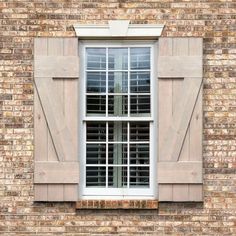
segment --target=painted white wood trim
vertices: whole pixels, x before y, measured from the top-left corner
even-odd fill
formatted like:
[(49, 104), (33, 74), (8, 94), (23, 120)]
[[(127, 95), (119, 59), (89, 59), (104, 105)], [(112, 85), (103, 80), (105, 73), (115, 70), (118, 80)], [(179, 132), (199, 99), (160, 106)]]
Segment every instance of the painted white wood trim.
[[(151, 117), (145, 117), (145, 121), (149, 121), (151, 126), (150, 133), (150, 187), (148, 188), (96, 188), (92, 187), (86, 188), (85, 184), (86, 180), (85, 176), (86, 174), (86, 147), (85, 142), (79, 142), (79, 146), (80, 154), (84, 157), (80, 159), (80, 169), (79, 198), (82, 199), (156, 199), (157, 195), (157, 187), (156, 183), (157, 175), (157, 167), (156, 165), (157, 161), (156, 157), (157, 157), (157, 137), (158, 130), (157, 111), (158, 109), (156, 105), (158, 96), (156, 92), (158, 80), (154, 79), (157, 77), (157, 70), (156, 66), (157, 62), (157, 55), (158, 45), (157, 41), (146, 40), (148, 41), (135, 41), (115, 40), (111, 41), (105, 40), (92, 41), (88, 40), (80, 40), (79, 42), (80, 74), (79, 86), (80, 88), (80, 100), (82, 105), (80, 111), (80, 130), (82, 130), (82, 135), (80, 140), (86, 140), (86, 130), (85, 121), (93, 120), (110, 121), (117, 120), (117, 117), (91, 117), (85, 116), (86, 110), (85, 95), (86, 87), (85, 74), (86, 70), (85, 66), (86, 56), (86, 47), (151, 47), (151, 61), (152, 69), (150, 70), (151, 74), (151, 113)], [(123, 118), (119, 116), (119, 121), (134, 121), (144, 120), (143, 117), (128, 117), (123, 120)]]
[(107, 25), (101, 25), (97, 24), (93, 25), (83, 24), (74, 25), (74, 28), (76, 32), (76, 36), (82, 39), (85, 38), (112, 38), (116, 37), (127, 38), (141, 38), (150, 39), (160, 37), (164, 26), (163, 24), (130, 24), (130, 20), (111, 20), (113, 21), (109, 21)]

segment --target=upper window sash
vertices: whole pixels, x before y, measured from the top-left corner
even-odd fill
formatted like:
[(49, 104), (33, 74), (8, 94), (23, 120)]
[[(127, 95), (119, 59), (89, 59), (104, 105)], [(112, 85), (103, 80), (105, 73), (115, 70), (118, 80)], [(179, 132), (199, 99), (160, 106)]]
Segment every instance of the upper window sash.
[[(108, 114), (107, 108), (105, 114), (100, 115), (92, 114), (86, 114), (86, 101), (84, 101), (83, 118), (84, 121), (89, 120), (113, 120), (117, 118), (124, 120), (140, 120), (142, 116), (149, 121), (153, 121), (153, 96), (152, 92), (153, 90), (153, 86), (151, 86), (153, 78), (154, 59), (153, 50), (154, 46), (152, 42), (147, 44), (147, 41), (142, 41), (135, 43), (135, 45), (130, 42), (122, 43), (112, 42), (114, 43), (92, 43), (90, 42), (83, 45), (83, 54), (84, 62), (83, 69), (84, 67), (83, 76), (83, 81), (86, 95), (91, 95), (104, 96), (103, 99), (106, 99), (106, 107), (108, 102), (107, 96), (114, 96), (118, 95), (127, 96), (135, 101), (137, 100), (137, 95), (141, 98), (145, 99), (145, 95), (150, 96), (150, 113), (143, 113), (140, 115), (135, 115), (135, 113), (129, 114), (130, 108), (130, 104), (127, 105), (129, 106), (127, 113), (122, 116), (113, 114)], [(146, 73), (150, 73), (150, 91), (134, 91), (139, 90), (133, 86), (134, 90), (130, 91), (130, 83), (128, 83), (128, 91), (110, 91), (108, 75), (113, 76), (112, 73), (117, 71), (122, 72), (127, 72), (129, 77), (134, 76), (144, 77)], [(105, 49), (106, 53), (106, 58), (102, 61), (106, 60), (104, 68), (100, 72), (100, 68), (98, 69), (87, 70), (87, 62), (86, 49), (97, 48)], [(116, 48), (123, 48), (129, 51), (127, 60), (126, 67), (121, 70), (111, 70), (112, 65), (108, 69), (108, 51)], [(145, 69), (141, 69), (130, 66), (131, 63), (130, 58), (130, 50), (134, 50), (137, 48), (150, 48), (150, 67)], [(101, 89), (98, 93), (96, 92), (87, 91), (86, 73), (91, 73), (100, 73), (104, 72), (103, 77), (101, 83)], [(130, 103), (130, 98), (128, 102)], [(139, 104), (137, 102), (136, 106)], [(104, 88), (104, 84), (106, 87)]]

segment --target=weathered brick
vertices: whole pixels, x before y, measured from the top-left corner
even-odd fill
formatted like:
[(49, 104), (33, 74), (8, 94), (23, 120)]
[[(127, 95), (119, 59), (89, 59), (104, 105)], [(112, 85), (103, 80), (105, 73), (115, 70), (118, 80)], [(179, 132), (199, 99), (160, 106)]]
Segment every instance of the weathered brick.
[[(39, 0), (35, 1), (5, 1), (0, 3), (1, 12), (0, 17), (1, 26), (0, 49), (0, 195), (0, 235), (7, 236), (39, 235), (43, 236), (62, 235), (70, 236), (79, 235), (96, 235), (100, 234), (137, 235), (235, 235), (236, 205), (236, 183), (235, 179), (236, 169), (236, 71), (236, 44), (235, 39), (236, 33), (235, 2), (226, 0), (218, 1), (189, 1), (143, 0), (115, 1), (96, 0), (66, 1), (62, 0), (56, 1)], [(140, 208), (156, 208), (155, 202), (149, 201), (144, 202), (140, 201), (83, 201), (77, 203), (78, 208), (88, 208), (75, 211), (75, 204), (69, 203), (33, 203), (33, 167), (34, 163), (33, 144), (33, 37), (63, 37), (76, 36), (72, 24), (81, 23), (104, 23), (112, 19), (130, 19), (131, 23), (142, 24), (165, 24), (163, 36), (176, 37), (204, 37), (204, 96), (203, 100), (204, 120), (204, 202), (191, 204), (185, 203), (159, 203), (159, 210), (149, 210)], [(140, 210), (122, 210), (121, 208), (136, 208)]]

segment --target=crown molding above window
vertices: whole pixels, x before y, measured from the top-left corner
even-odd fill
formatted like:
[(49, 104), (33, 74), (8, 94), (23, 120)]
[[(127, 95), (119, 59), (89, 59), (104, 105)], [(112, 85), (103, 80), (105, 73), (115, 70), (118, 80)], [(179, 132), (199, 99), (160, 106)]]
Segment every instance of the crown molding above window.
[(74, 28), (76, 32), (76, 36), (80, 39), (99, 39), (103, 38), (108, 39), (108, 38), (137, 39), (153, 39), (157, 38), (162, 35), (161, 34), (164, 27), (164, 25), (150, 24), (130, 24), (130, 20), (113, 20), (108, 22), (108, 24), (101, 25), (99, 24), (95, 24), (91, 25), (87, 24), (82, 24), (74, 25)]

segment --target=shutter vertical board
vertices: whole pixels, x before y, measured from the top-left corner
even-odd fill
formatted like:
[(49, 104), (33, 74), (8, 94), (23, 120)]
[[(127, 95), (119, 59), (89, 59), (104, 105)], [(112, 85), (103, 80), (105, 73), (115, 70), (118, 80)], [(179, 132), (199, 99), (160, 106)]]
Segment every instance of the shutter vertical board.
[(62, 38), (48, 38), (48, 47), (47, 56), (62, 56), (63, 54), (63, 45), (64, 39)]
[(190, 38), (188, 39), (189, 47), (189, 55), (192, 56), (198, 56), (202, 57), (203, 51), (203, 42), (202, 38)]
[(63, 51), (64, 55), (67, 56), (76, 56), (77, 58), (78, 54), (78, 40), (77, 40), (74, 38), (64, 38)]
[(47, 161), (48, 157), (48, 133), (47, 124), (44, 115), (41, 105), (36, 89), (34, 89), (34, 121), (35, 119), (34, 125), (35, 135), (37, 130), (37, 135), (34, 136), (34, 143), (36, 148), (35, 149), (35, 161)]
[[(58, 158), (55, 148), (52, 137), (50, 133), (50, 131), (48, 128), (48, 161), (58, 161)], [(55, 86), (56, 90), (60, 93), (58, 94), (63, 94), (60, 92), (62, 91), (58, 89), (58, 81), (53, 81), (54, 85), (52, 86)]]
[(203, 126), (202, 122), (203, 118), (202, 111), (202, 89), (201, 89), (196, 103), (192, 118), (189, 129), (191, 134), (189, 138), (189, 147), (191, 155), (190, 156), (190, 160), (195, 161), (201, 161), (202, 153), (202, 138)]
[(48, 38), (36, 38), (34, 41), (34, 55), (41, 56), (47, 55), (48, 49)]
[[(173, 39), (171, 38), (165, 38), (165, 40), (164, 40), (161, 38), (160, 37), (159, 43), (160, 47), (159, 45), (159, 56), (172, 56), (173, 54)], [(160, 44), (161, 42), (161, 46)]]
[(49, 131), (49, 129), (47, 134), (48, 138), (48, 142), (47, 144), (48, 150), (47, 148), (48, 156), (48, 160), (46, 161), (58, 161), (57, 153), (56, 153), (53, 141)]
[[(164, 115), (159, 115), (159, 137), (164, 137), (169, 126), (172, 120), (172, 104), (173, 100), (172, 95), (173, 95), (172, 91), (173, 83), (172, 79), (167, 79), (169, 80), (159, 80), (158, 86), (159, 90), (159, 114), (166, 114)], [(159, 185), (158, 191), (159, 195), (158, 199), (166, 199), (166, 201), (171, 201), (172, 199), (172, 185)], [(158, 156), (159, 162), (164, 161), (170, 161), (163, 156), (159, 154)], [(159, 138), (159, 147), (163, 147), (164, 145), (164, 139)], [(169, 48), (163, 48), (168, 52), (170, 52)], [(172, 47), (171, 49), (171, 54), (172, 52)]]
[(48, 185), (42, 184), (38, 184), (36, 185), (35, 183), (34, 190), (34, 200), (37, 201), (48, 201)]
[[(188, 47), (185, 46), (188, 45), (188, 38), (175, 38), (173, 39), (172, 40), (173, 48), (172, 55), (179, 56), (187, 56), (188, 54)], [(183, 82), (183, 78), (179, 79), (173, 79), (173, 85), (172, 89), (173, 93), (173, 101), (179, 101), (177, 100), (181, 97)], [(185, 142), (184, 142), (181, 150), (181, 154), (180, 156), (182, 161), (190, 159), (189, 158), (189, 137), (190, 133), (188, 128), (186, 135)], [(173, 106), (173, 110), (174, 112), (174, 108)]]
[[(78, 197), (78, 189), (76, 188), (75, 187), (73, 184), (68, 184), (64, 185), (64, 190), (63, 188), (64, 192), (63, 192), (64, 194), (63, 196), (64, 200), (65, 201), (76, 201), (78, 200), (77, 195)], [(72, 196), (76, 196), (76, 199), (72, 199)]]
[(191, 184), (193, 185), (189, 185), (189, 201), (202, 201), (203, 195), (203, 190), (202, 185), (200, 185), (194, 184), (196, 185)]
[[(77, 103), (78, 99), (78, 84), (76, 79), (69, 79), (71, 83), (64, 83), (64, 108), (65, 120), (68, 125), (68, 128), (72, 136), (76, 136), (78, 132), (78, 123), (77, 119), (78, 115), (78, 107)], [(66, 38), (64, 42), (64, 46), (63, 51), (65, 56), (77, 56), (78, 52), (77, 45), (78, 43), (79, 42), (71, 38)], [(68, 156), (68, 160), (72, 160), (76, 158), (77, 157), (78, 149), (78, 140), (73, 139), (73, 143), (74, 147), (73, 151), (72, 156)], [(69, 198), (69, 194), (72, 194), (74, 190), (73, 191), (72, 186), (68, 185), (67, 188), (65, 198)]]
[[(41, 104), (37, 91), (36, 87), (34, 85), (34, 146), (35, 146), (34, 150), (35, 162), (40, 161), (47, 161), (48, 159), (48, 130), (46, 121)], [(35, 201), (47, 201), (48, 197), (48, 186), (44, 184), (43, 185), (35, 184), (34, 187), (34, 196)], [(36, 39), (37, 43), (34, 43), (34, 54), (39, 56), (42, 55), (47, 55), (47, 46), (48, 48), (47, 39), (43, 38), (39, 40)]]
[(64, 202), (64, 189), (62, 184), (48, 184), (48, 191), (47, 195), (48, 193), (47, 201), (62, 201), (62, 198)]
[[(35, 162), (40, 161), (47, 161), (48, 159), (48, 132), (47, 125), (41, 105), (37, 92), (37, 91), (34, 87), (34, 146), (35, 146), (34, 150)], [(46, 185), (36, 185), (35, 183), (34, 187), (35, 191), (35, 201), (47, 201), (47, 190), (48, 186)]]
[(173, 185), (171, 184), (159, 184), (158, 191), (158, 201), (160, 201), (160, 199), (164, 199), (164, 201), (173, 201)]
[[(78, 87), (78, 66), (78, 42), (77, 38), (36, 38), (34, 42), (35, 70), (35, 96), (34, 103), (35, 157), (35, 201), (78, 201), (79, 166), (78, 165), (77, 151), (78, 132), (77, 128), (78, 118), (77, 109)], [(70, 174), (74, 174), (72, 178), (69, 178)]]
[[(77, 103), (78, 99), (78, 87), (77, 80), (71, 78), (69, 83), (64, 83), (64, 107), (65, 121), (68, 125), (68, 128), (72, 136), (77, 136), (78, 130), (78, 119), (77, 121), (78, 113), (78, 107)], [(78, 149), (78, 140), (73, 139), (72, 141), (74, 147), (72, 151), (72, 155), (67, 158), (68, 161), (72, 161), (77, 157)]]
[(185, 201), (189, 201), (189, 193), (188, 188), (189, 190), (189, 185), (187, 184), (174, 184), (173, 187), (173, 199), (172, 201), (178, 202)]
[[(201, 161), (202, 159), (202, 142), (203, 128), (202, 121), (203, 123), (202, 104), (202, 96), (203, 96), (202, 92), (202, 88), (201, 88), (196, 102), (195, 107), (189, 129), (191, 136), (190, 134), (189, 141), (189, 150), (191, 154), (190, 156), (190, 160), (195, 161)], [(193, 40), (195, 39), (190, 38), (189, 41), (189, 55), (194, 56), (202, 56), (202, 49), (203, 45), (202, 44), (202, 40), (198, 38), (198, 39)]]
[[(159, 136), (163, 138), (166, 133), (166, 129), (167, 130), (172, 120), (172, 94), (173, 96), (172, 89), (172, 85), (173, 83), (171, 79), (167, 79), (169, 80), (159, 80), (159, 111), (163, 114), (165, 114), (165, 116), (159, 116), (159, 123), (162, 125), (159, 125)], [(160, 139), (159, 137), (159, 145), (161, 148), (164, 144), (164, 139)], [(164, 157), (161, 155), (159, 155), (159, 161), (167, 161), (167, 159), (166, 158), (162, 159)], [(166, 100), (165, 101), (165, 102), (162, 101)]]
[[(61, 108), (64, 116), (64, 106), (63, 100), (64, 96), (63, 89), (63, 84), (64, 80), (60, 78), (61, 79), (53, 79), (53, 86), (57, 92), (60, 96), (61, 100)], [(57, 162), (58, 161), (59, 161), (56, 151), (56, 149), (54, 145), (52, 137), (50, 136), (51, 145), (49, 145), (50, 149), (50, 153), (49, 158), (50, 156), (50, 161), (55, 161), (55, 157)], [(58, 192), (59, 196), (61, 191), (63, 192), (63, 185), (60, 185), (61, 189), (60, 189), (58, 185), (57, 188), (51, 188), (55, 191), (58, 191), (59, 193)], [(62, 49), (61, 48), (61, 53), (63, 53)], [(55, 50), (55, 47), (54, 48)]]
[(172, 56), (187, 56), (188, 54), (189, 49), (187, 45), (188, 45), (188, 40), (190, 39), (186, 38), (173, 38), (172, 41)]
[(196, 38), (160, 38), (159, 43), (158, 69), (159, 89), (159, 139), (158, 176), (158, 195), (159, 201), (202, 201), (202, 39)]
[[(183, 79), (174, 79), (172, 80), (173, 88), (172, 86), (173, 96), (173, 101), (178, 101), (179, 97), (181, 96), (182, 90)], [(181, 150), (181, 154), (180, 156), (182, 161), (186, 160), (189, 160), (189, 137), (190, 133), (188, 128), (187, 130), (186, 137)], [(174, 113), (173, 116), (175, 115)]]

